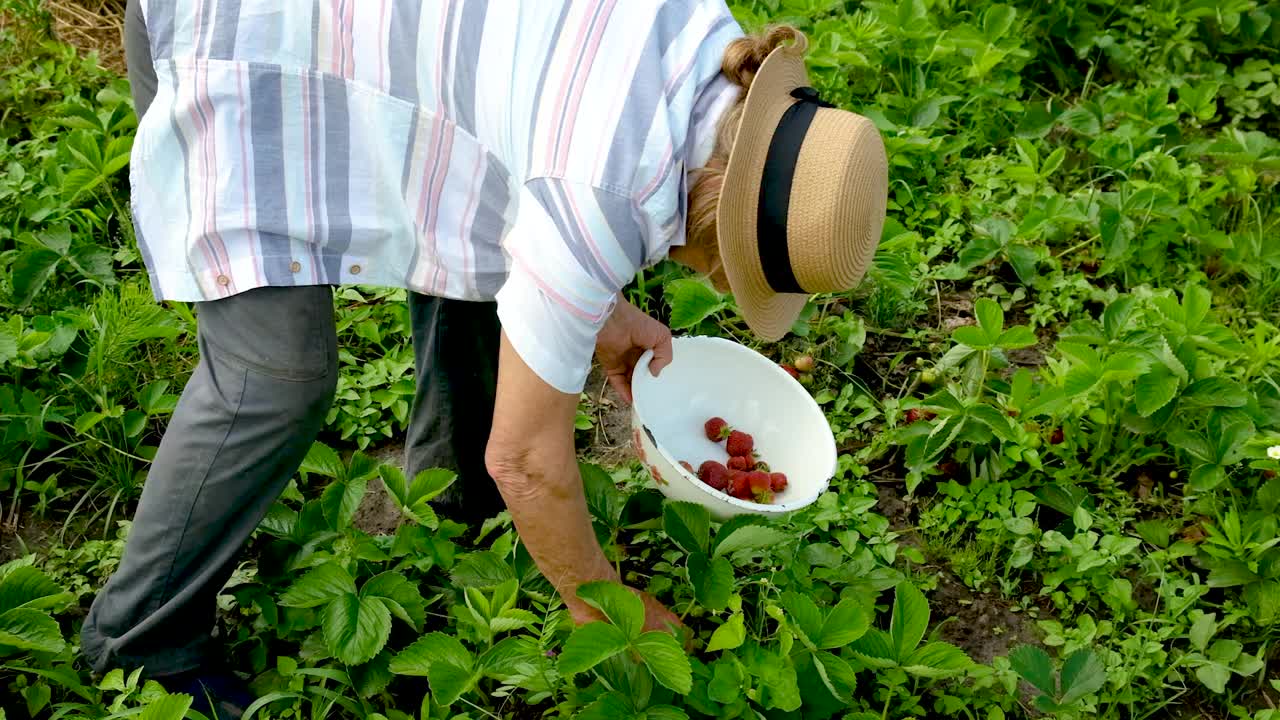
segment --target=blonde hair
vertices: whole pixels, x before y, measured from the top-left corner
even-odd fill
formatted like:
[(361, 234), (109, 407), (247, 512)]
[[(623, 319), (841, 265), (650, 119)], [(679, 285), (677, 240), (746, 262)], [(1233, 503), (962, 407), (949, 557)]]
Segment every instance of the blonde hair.
[(725, 170), (741, 118), (746, 95), (760, 66), (773, 50), (789, 42), (799, 54), (807, 50), (807, 37), (793, 26), (780, 25), (768, 28), (760, 33), (735, 39), (725, 50), (722, 63), (722, 71), (727, 78), (741, 89), (738, 99), (719, 121), (716, 140), (711, 156), (704, 167), (694, 171), (689, 194), (686, 244), (715, 248), (717, 241), (717, 213)]

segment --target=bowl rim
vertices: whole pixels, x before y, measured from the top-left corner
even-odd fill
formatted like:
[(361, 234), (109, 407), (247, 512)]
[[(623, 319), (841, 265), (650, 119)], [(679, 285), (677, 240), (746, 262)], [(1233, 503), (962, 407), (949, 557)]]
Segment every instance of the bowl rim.
[[(838, 466), (838, 452), (826, 417), (817, 403), (798, 381), (779, 366), (760, 353), (740, 343), (724, 338), (713, 336), (687, 335), (672, 338), (672, 343), (693, 343), (718, 344), (751, 358), (753, 362), (764, 363), (783, 380), (797, 387), (808, 401), (807, 406), (820, 415), (827, 430), (825, 438), (831, 457), (831, 467), (814, 491), (794, 500), (779, 504), (765, 504), (739, 499), (708, 487), (676, 461), (658, 441), (641, 414), (638, 401), (633, 398), (632, 414), (654, 448), (670, 466), (686, 478), (706, 496), (739, 508), (762, 514), (780, 515), (801, 509), (812, 504), (827, 491)], [(642, 370), (646, 371), (653, 356), (653, 350), (646, 350), (637, 362), (633, 371), (633, 394), (636, 386), (634, 379)]]

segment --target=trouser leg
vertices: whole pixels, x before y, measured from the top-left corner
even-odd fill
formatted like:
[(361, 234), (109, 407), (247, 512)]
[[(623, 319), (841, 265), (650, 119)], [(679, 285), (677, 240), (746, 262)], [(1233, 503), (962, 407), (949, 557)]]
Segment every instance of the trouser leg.
[(422, 470), (439, 467), (456, 471), (459, 476), (453, 487), (439, 498), (438, 507), (448, 518), (476, 526), (506, 507), (483, 461), (491, 425), (496, 389), (500, 328), (495, 303), (459, 301), (410, 293), (409, 304), (415, 351), (417, 388), (406, 441), (405, 467), (410, 476)]
[(145, 667), (150, 675), (166, 675), (193, 669), (208, 660), (208, 646), (216, 617), (216, 596), (230, 576), (242, 547), (296, 470), (318, 434), (334, 396), (338, 376), (336, 334), (330, 287), (262, 288), (198, 306), (200, 360), (183, 392), (151, 466), (118, 570), (96, 598), (82, 629), (83, 653), (97, 671), (118, 667)]

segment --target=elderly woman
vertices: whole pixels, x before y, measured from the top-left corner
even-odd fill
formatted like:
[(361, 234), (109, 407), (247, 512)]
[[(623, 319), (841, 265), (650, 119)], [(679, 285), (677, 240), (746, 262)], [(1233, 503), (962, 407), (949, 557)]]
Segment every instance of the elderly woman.
[[(352, 283), (409, 289), (419, 384), (408, 441), (409, 471), (440, 465), (458, 470), (464, 495), (455, 515), (474, 521), (506, 505), (529, 552), (579, 623), (597, 616), (574, 592), (584, 582), (619, 579), (594, 538), (575, 458), (573, 428), (577, 401), (594, 356), (625, 399), (635, 361), (651, 349), (655, 373), (671, 360), (671, 332), (624, 300), (619, 291), (640, 269), (669, 256), (733, 293), (750, 328), (767, 341), (784, 336), (811, 293), (850, 290), (862, 277), (882, 230), (887, 188), (884, 144), (868, 119), (824, 104), (806, 83), (803, 37), (789, 27), (746, 37), (722, 0), (238, 0), (173, 2), (130, 2), (125, 44), (140, 120), (132, 158), (133, 209), (140, 246), (157, 299), (197, 303), (199, 358), (154, 459), (119, 569), (97, 598), (83, 629), (83, 650), (96, 669), (137, 665), (172, 688), (211, 696), (225, 718), (248, 700), (210, 648), (216, 597), (243, 545), (299, 465), (321, 428), (339, 376), (331, 286)], [(646, 596), (648, 628), (676, 623), (669, 611)]]

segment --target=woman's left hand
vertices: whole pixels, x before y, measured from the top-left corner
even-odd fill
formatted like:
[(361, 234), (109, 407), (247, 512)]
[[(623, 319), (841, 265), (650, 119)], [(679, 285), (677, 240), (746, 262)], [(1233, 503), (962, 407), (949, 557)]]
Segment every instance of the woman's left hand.
[(648, 367), (655, 376), (672, 361), (673, 356), (671, 331), (660, 322), (650, 317), (624, 299), (620, 299), (613, 313), (599, 332), (596, 343), (596, 355), (609, 381), (617, 392), (629, 405), (632, 401), (631, 380), (634, 367), (645, 350), (653, 350), (654, 354)]

